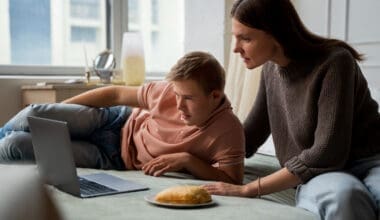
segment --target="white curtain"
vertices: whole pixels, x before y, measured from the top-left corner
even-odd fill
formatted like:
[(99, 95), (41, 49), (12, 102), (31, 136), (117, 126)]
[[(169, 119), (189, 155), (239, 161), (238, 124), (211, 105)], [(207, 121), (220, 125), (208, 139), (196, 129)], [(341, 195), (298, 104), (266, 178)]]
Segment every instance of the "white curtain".
[(252, 70), (248, 70), (239, 54), (233, 53), (232, 49), (233, 49), (235, 42), (234, 37), (231, 42), (231, 48), (229, 61), (228, 68), (226, 74), (226, 86), (225, 91), (227, 96), (230, 100), (233, 108), (234, 113), (237, 115), (241, 122), (243, 122), (250, 110), (253, 104), (258, 90), (260, 78), (261, 67), (256, 68)]
[[(261, 66), (256, 68), (252, 70), (247, 69), (239, 54), (235, 54), (231, 50), (228, 67), (226, 75), (226, 86), (225, 90), (226, 94), (230, 100), (233, 108), (234, 113), (237, 115), (241, 122), (243, 122), (251, 109), (256, 97), (258, 90), (260, 80)], [(270, 135), (268, 139), (258, 150), (259, 153), (275, 156), (275, 151), (273, 141)], [(232, 39), (231, 48), (234, 48), (235, 39)]]

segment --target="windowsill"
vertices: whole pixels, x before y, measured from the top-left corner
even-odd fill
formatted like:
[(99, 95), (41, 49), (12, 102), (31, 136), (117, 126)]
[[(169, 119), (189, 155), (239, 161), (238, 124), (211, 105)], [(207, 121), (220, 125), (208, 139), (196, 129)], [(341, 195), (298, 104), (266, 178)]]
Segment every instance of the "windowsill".
[(60, 79), (64, 80), (71, 79), (79, 79), (84, 77), (78, 76), (61, 76), (53, 75), (55, 76), (49, 75), (0, 75), (0, 79)]
[[(0, 75), (0, 79), (32, 79), (51, 80), (58, 80), (58, 81), (62, 80), (62, 82), (66, 80), (75, 79), (84, 79), (84, 77), (80, 76), (63, 76), (57, 75)], [(156, 81), (164, 80), (166, 78), (163, 76), (147, 76), (145, 80), (145, 82), (149, 82)], [(92, 76), (91, 79), (99, 80), (100, 79), (96, 76)]]

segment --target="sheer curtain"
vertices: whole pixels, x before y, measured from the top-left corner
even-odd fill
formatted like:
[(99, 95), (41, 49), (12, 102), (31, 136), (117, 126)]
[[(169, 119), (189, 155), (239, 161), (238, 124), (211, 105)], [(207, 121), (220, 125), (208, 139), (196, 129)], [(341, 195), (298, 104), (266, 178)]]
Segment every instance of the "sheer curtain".
[[(243, 122), (250, 110), (253, 104), (258, 90), (260, 78), (261, 67), (256, 68), (252, 70), (248, 70), (239, 54), (233, 53), (231, 48), (228, 67), (226, 74), (226, 86), (225, 90), (226, 94), (230, 100), (233, 108), (234, 113), (237, 115), (241, 122)], [(231, 47), (233, 49), (235, 42), (234, 37), (231, 42)]]
[[(226, 74), (226, 86), (225, 90), (226, 94), (230, 100), (233, 108), (234, 113), (237, 115), (241, 122), (243, 122), (247, 116), (255, 100), (258, 91), (260, 79), (261, 71), (261, 66), (256, 68), (252, 70), (247, 69), (239, 54), (234, 54), (231, 49), (228, 67)], [(271, 136), (268, 139), (258, 150), (259, 153), (275, 156), (274, 145)], [(235, 43), (235, 39), (232, 39), (231, 44), (231, 48), (233, 48)]]

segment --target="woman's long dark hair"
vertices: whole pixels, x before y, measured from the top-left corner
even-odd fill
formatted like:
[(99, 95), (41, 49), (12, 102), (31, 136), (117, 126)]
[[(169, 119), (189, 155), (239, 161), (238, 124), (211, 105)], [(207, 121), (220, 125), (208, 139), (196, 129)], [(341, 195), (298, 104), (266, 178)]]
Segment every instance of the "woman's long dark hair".
[(306, 57), (310, 57), (325, 54), (330, 50), (337, 47), (342, 47), (347, 49), (353, 56), (356, 60), (360, 61), (364, 58), (355, 49), (343, 41), (339, 40), (320, 37), (312, 33), (305, 27), (291, 2), (288, 0), (238, 0), (234, 2), (231, 12), (231, 16), (236, 19), (241, 23), (249, 27), (259, 29), (266, 32), (271, 35), (282, 45), (285, 56), (293, 60), (298, 60)]

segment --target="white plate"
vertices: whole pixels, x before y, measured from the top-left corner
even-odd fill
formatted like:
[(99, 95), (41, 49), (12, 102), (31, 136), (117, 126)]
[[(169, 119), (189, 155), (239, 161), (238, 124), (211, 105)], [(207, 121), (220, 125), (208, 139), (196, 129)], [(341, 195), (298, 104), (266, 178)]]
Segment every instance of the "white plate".
[(216, 204), (214, 200), (211, 201), (206, 203), (196, 204), (179, 204), (167, 203), (159, 202), (155, 200), (155, 195), (148, 195), (144, 197), (145, 200), (150, 203), (155, 205), (168, 207), (177, 208), (192, 208), (201, 207), (210, 206)]

